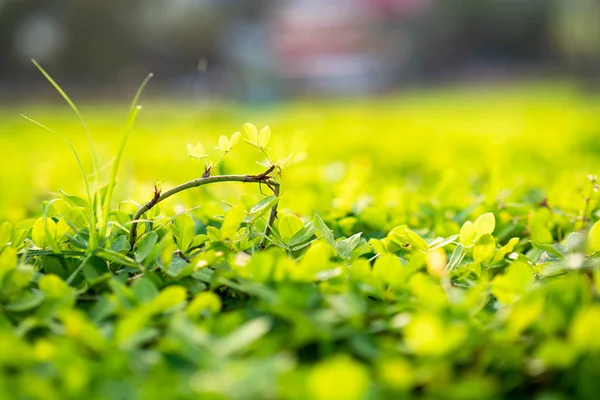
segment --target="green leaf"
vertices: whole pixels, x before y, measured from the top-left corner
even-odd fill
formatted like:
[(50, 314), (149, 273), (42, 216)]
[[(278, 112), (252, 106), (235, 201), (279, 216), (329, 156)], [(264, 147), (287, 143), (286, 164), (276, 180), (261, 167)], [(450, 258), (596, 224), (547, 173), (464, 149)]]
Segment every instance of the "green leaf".
[(472, 245), (476, 238), (477, 234), (477, 230), (474, 224), (470, 221), (466, 221), (463, 225), (460, 231), (459, 237), (460, 243), (464, 246), (468, 247)]
[(579, 311), (572, 324), (569, 331), (569, 340), (574, 347), (583, 352), (596, 352), (600, 351), (600, 306), (596, 305), (593, 305)]
[(241, 137), (241, 133), (240, 132), (237, 132), (233, 133), (229, 141), (229, 143), (230, 149), (236, 146), (239, 142)]
[(192, 243), (195, 235), (195, 223), (193, 218), (187, 213), (182, 213), (175, 218), (173, 222), (173, 235), (175, 238), (177, 244), (182, 251), (186, 251)]
[(507, 244), (501, 248), (497, 250), (495, 255), (492, 261), (492, 263), (496, 263), (501, 261), (505, 256), (513, 251), (515, 247), (519, 242), (519, 238), (515, 237), (516, 238), (511, 238)]
[(451, 271), (458, 266), (463, 259), (467, 252), (462, 244), (458, 244), (452, 254), (445, 269), (445, 271)]
[(423, 238), (413, 231), (405, 227), (404, 232), (410, 244), (414, 246), (415, 248), (424, 252), (427, 252), (429, 249), (429, 245), (427, 244)]
[(600, 221), (597, 221), (591, 228), (588, 233), (588, 254), (591, 255), (599, 251), (600, 251)]
[(392, 254), (385, 254), (377, 258), (373, 267), (373, 272), (372, 272), (375, 283), (381, 286), (387, 285), (396, 287), (403, 283), (403, 267), (398, 257)]
[(143, 237), (140, 241), (135, 254), (135, 258), (137, 262), (142, 263), (150, 254), (155, 247), (157, 243), (159, 238), (157, 232), (151, 231), (143, 236)]
[(328, 244), (335, 248), (335, 244), (334, 237), (332, 232), (325, 223), (321, 217), (317, 214), (315, 214), (314, 218), (314, 222), (317, 229), (321, 234)]
[(257, 139), (258, 147), (265, 148), (267, 145), (271, 136), (270, 126), (264, 126), (260, 131)]
[(219, 137), (218, 144), (218, 149), (224, 152), (226, 152), (230, 151), (231, 147), (230, 146), (229, 140), (226, 136), (222, 135)]
[(34, 290), (21, 296), (15, 300), (7, 304), (4, 309), (10, 312), (23, 312), (31, 310), (35, 308), (41, 304), (44, 300), (45, 296), (43, 292), (38, 290)]
[(117, 252), (129, 251), (130, 247), (128, 240), (128, 238), (124, 235), (119, 235), (111, 242), (110, 246), (112, 251)]
[(258, 146), (258, 132), (256, 126), (251, 123), (247, 123), (244, 125), (244, 129), (247, 135), (248, 139), (247, 141), (251, 144)]
[(173, 240), (173, 236), (170, 234), (166, 234), (159, 243), (159, 257), (158, 261), (161, 268), (166, 272), (169, 270), (173, 256), (173, 254), (177, 249), (177, 248)]
[(193, 319), (199, 318), (203, 314), (206, 312), (213, 314), (217, 313), (221, 310), (222, 304), (221, 300), (219, 296), (212, 292), (202, 292), (197, 294), (187, 307), (185, 311), (188, 316)]
[(479, 262), (487, 263), (491, 260), (495, 253), (495, 242), (493, 237), (489, 234), (485, 234), (480, 237), (473, 248), (473, 260)]
[(281, 238), (286, 244), (293, 238), (295, 234), (299, 232), (304, 228), (304, 224), (300, 218), (292, 214), (285, 214), (278, 219), (278, 231)]
[(125, 254), (115, 252), (111, 250), (105, 249), (99, 249), (96, 254), (97, 256), (110, 262), (113, 262), (125, 266), (137, 269), (141, 268), (134, 260), (124, 255)]
[(190, 143), (188, 143), (187, 148), (188, 156), (192, 158), (200, 159), (208, 157), (208, 156), (205, 152), (203, 144), (199, 142), (194, 145)]
[(11, 238), (12, 232), (12, 224), (7, 221), (0, 224), (0, 249), (7, 245)]
[(554, 245), (546, 244), (542, 243), (538, 243), (534, 241), (531, 241), (532, 246), (539, 249), (546, 251), (550, 256), (560, 259), (564, 260), (565, 259), (565, 255), (560, 252), (560, 251), (556, 249)]
[(248, 348), (253, 343), (265, 335), (270, 331), (272, 325), (271, 320), (265, 317), (259, 317), (243, 324), (234, 331), (217, 342), (213, 351), (221, 357), (225, 357), (242, 352)]
[(315, 234), (317, 230), (313, 221), (310, 221), (299, 231), (289, 240), (288, 245), (293, 249), (298, 246), (306, 244)]
[(32, 239), (37, 246), (41, 248), (45, 248), (50, 246), (55, 243), (56, 233), (56, 223), (51, 218), (43, 217), (36, 220), (33, 227), (32, 232)]
[(142, 303), (147, 303), (151, 301), (159, 295), (159, 291), (156, 287), (152, 281), (145, 277), (135, 280), (131, 287), (132, 292), (138, 300)]
[(350, 237), (346, 239), (338, 240), (336, 243), (336, 249), (340, 257), (346, 258), (350, 258), (353, 250), (357, 247), (360, 242), (362, 232), (355, 234)]
[(253, 219), (259, 218), (260, 216), (264, 215), (265, 212), (272, 207), (278, 202), (279, 198), (273, 195), (271, 195), (263, 198), (250, 209), (249, 213)]
[(61, 279), (57, 276), (52, 274), (47, 274), (49, 275), (44, 275), (39, 279), (38, 284), (39, 289), (48, 297), (53, 298), (64, 298), (73, 295), (73, 290), (68, 286), (66, 282)]
[(507, 305), (512, 303), (518, 299), (520, 295), (531, 289), (535, 283), (535, 279), (533, 269), (523, 262), (517, 261), (507, 267), (503, 274), (495, 276), (491, 283), (492, 294), (503, 304)]
[(225, 216), (223, 223), (220, 230), (222, 239), (232, 239), (236, 234), (238, 230), (240, 225), (243, 221), (245, 216), (245, 211), (243, 207), (239, 206), (235, 206), (230, 209)]
[(495, 217), (493, 213), (485, 213), (477, 218), (474, 223), (474, 227), (477, 233), (477, 238), (487, 234), (491, 235), (495, 228)]
[(455, 235), (450, 236), (447, 238), (441, 238), (443, 237), (438, 238), (428, 245), (430, 246), (429, 251), (434, 250), (440, 248), (442, 248), (449, 244), (454, 242), (460, 236), (455, 234)]
[(177, 307), (183, 306), (185, 304), (187, 296), (187, 291), (183, 286), (172, 285), (174, 286), (169, 286), (160, 291), (160, 292), (152, 301), (149, 306), (153, 313), (158, 313), (167, 312)]

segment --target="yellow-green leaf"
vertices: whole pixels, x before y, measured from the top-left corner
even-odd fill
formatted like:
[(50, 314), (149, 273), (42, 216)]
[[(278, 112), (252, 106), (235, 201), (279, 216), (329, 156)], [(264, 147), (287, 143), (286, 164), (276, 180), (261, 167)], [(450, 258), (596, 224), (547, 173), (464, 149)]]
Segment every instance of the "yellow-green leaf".
[(304, 227), (304, 225), (300, 218), (295, 215), (291, 214), (285, 214), (279, 219), (278, 226), (278, 230), (281, 237), (283, 241), (287, 243), (292, 237)]
[(472, 245), (477, 235), (477, 231), (474, 224), (470, 221), (466, 221), (463, 225), (460, 231), (459, 239), (461, 244), (468, 247)]
[(56, 237), (56, 223), (50, 218), (44, 217), (37, 219), (33, 226), (32, 231), (32, 239), (37, 246), (41, 248), (45, 248), (52, 245)]
[(600, 221), (597, 221), (591, 228), (588, 233), (588, 254), (593, 254), (600, 251)]
[(229, 140), (226, 136), (222, 135), (219, 137), (218, 144), (218, 149), (224, 152), (228, 152), (231, 148), (229, 141)]
[(261, 129), (261, 130), (258, 135), (258, 146), (263, 148), (266, 147), (269, 141), (271, 134), (270, 127), (266, 126)]
[(190, 143), (189, 142), (187, 146), (188, 156), (189, 156), (193, 158), (199, 159), (207, 157), (205, 153), (204, 146), (199, 142), (194, 145)]
[(258, 132), (256, 127), (251, 123), (247, 123), (244, 125), (244, 129), (248, 137), (248, 141), (252, 144), (257, 146), (258, 144)]
[(480, 237), (473, 248), (473, 260), (479, 262), (489, 262), (493, 257), (495, 253), (495, 242), (493, 237), (489, 234), (486, 234)]
[(185, 288), (181, 286), (172, 285), (165, 288), (160, 292), (158, 296), (153, 299), (149, 306), (150, 310), (155, 313), (159, 313), (168, 311), (178, 306), (183, 304), (186, 300), (187, 292)]
[(10, 241), (12, 232), (12, 226), (10, 222), (7, 221), (1, 224), (0, 225), (0, 249), (6, 245)]
[(230, 148), (232, 148), (236, 146), (239, 142), (241, 137), (241, 133), (239, 132), (234, 132), (229, 141)]
[(475, 221), (474, 226), (477, 233), (477, 237), (480, 237), (486, 234), (492, 234), (495, 228), (495, 218), (493, 213), (485, 213), (477, 218)]
[(195, 223), (192, 217), (188, 213), (183, 213), (176, 217), (173, 224), (173, 234), (180, 249), (184, 251), (188, 249), (193, 241), (195, 234)]
[(244, 209), (240, 206), (235, 206), (228, 211), (223, 222), (221, 229), (221, 235), (223, 239), (231, 239), (237, 232), (240, 225), (245, 217), (245, 213)]

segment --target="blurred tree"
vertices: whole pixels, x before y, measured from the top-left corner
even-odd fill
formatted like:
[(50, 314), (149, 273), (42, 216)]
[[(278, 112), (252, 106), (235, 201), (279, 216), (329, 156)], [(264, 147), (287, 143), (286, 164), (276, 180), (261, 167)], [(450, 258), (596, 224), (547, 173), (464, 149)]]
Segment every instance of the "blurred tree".
[(554, 36), (559, 48), (566, 57), (565, 60), (571, 72), (577, 76), (582, 84), (588, 88), (600, 89), (600, 0), (557, 0), (556, 5)]

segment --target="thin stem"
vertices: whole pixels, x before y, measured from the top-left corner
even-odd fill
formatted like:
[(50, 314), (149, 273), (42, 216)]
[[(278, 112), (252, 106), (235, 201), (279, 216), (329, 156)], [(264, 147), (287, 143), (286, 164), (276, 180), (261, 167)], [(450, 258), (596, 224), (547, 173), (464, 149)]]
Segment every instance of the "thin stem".
[(156, 189), (153, 198), (137, 210), (133, 218), (129, 241), (132, 249), (137, 239), (137, 228), (139, 220), (143, 214), (150, 210), (155, 206), (163, 201), (176, 194), (189, 189), (194, 188), (213, 183), (222, 182), (262, 183), (267, 183), (273, 187), (275, 192), (280, 185), (267, 173), (255, 175), (222, 175), (203, 177), (184, 183), (162, 193)]
[(270, 165), (275, 166), (275, 164), (270, 157), (264, 148), (261, 147), (260, 149), (262, 152), (266, 157), (270, 164)]
[(95, 253), (90, 253), (84, 258), (80, 264), (71, 274), (71, 275), (67, 278), (66, 283), (70, 285), (75, 278), (88, 262), (94, 254)]
[[(278, 202), (276, 202), (271, 209), (269, 217), (264, 233), (264, 235), (259, 244), (259, 250), (264, 250), (269, 235), (271, 231), (271, 227), (272, 227), (277, 217), (277, 210)], [(280, 186), (278, 182), (273, 182), (272, 185), (273, 192), (276, 197), (279, 197), (279, 192)]]

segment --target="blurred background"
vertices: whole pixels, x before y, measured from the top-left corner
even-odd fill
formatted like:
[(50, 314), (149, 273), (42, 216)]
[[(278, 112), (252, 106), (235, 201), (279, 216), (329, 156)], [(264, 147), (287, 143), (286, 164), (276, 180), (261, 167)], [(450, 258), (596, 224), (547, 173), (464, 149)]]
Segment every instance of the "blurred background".
[(55, 0), (0, 0), (0, 101), (39, 99), (52, 91), (32, 66), (29, 59), (36, 58), (70, 92), (83, 96), (108, 97), (129, 93), (149, 71), (156, 73), (151, 89), (156, 93), (207, 99), (233, 99), (252, 102), (270, 102), (297, 96), (326, 95), (337, 96), (379, 94), (403, 88), (451, 82), (574, 77), (586, 87), (593, 87), (600, 65), (600, 2), (595, 0), (346, 0)]
[[(2, 162), (0, 188), (0, 219), (17, 220), (41, 213), (40, 203), (61, 189), (81, 194), (84, 188), (75, 163), (59, 138), (20, 116), (25, 114), (65, 136), (77, 150), (88, 173), (91, 169), (89, 144), (76, 116), (29, 60), (37, 59), (80, 107), (90, 130), (105, 182), (122, 133), (130, 99), (149, 72), (155, 73), (142, 98), (142, 110), (120, 171), (119, 198), (140, 201), (148, 196), (155, 181), (166, 187), (200, 176), (202, 165), (186, 157), (186, 144), (201, 141), (215, 161), (217, 137), (241, 130), (246, 121), (273, 128), (272, 157), (284, 159), (291, 153), (307, 155), (304, 163), (285, 172), (285, 190), (294, 193), (279, 205), (302, 216), (331, 209), (357, 213), (387, 204), (391, 221), (401, 215), (413, 215), (428, 202), (463, 209), (478, 201), (529, 202), (531, 197), (569, 206), (580, 201), (589, 174), (600, 171), (600, 96), (593, 95), (600, 82), (600, 0), (35, 0), (0, 0), (0, 158)], [(221, 164), (221, 173), (261, 173), (254, 150), (243, 147)], [(234, 201), (249, 190), (240, 187), (215, 197)], [(389, 219), (371, 216), (383, 233)]]

